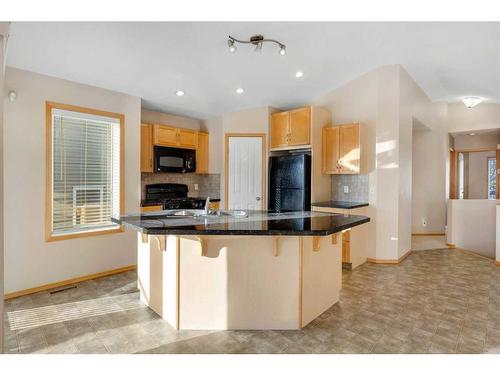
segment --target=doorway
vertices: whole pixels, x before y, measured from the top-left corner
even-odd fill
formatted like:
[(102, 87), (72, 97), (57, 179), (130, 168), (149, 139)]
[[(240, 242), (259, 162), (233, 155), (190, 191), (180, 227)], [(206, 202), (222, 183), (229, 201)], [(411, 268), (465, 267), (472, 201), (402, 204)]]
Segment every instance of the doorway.
[(266, 135), (261, 133), (225, 133), (225, 175), (224, 180), (225, 184), (224, 195), (225, 209), (240, 209), (265, 210), (266, 206), (265, 200), (266, 186), (265, 176), (266, 166)]

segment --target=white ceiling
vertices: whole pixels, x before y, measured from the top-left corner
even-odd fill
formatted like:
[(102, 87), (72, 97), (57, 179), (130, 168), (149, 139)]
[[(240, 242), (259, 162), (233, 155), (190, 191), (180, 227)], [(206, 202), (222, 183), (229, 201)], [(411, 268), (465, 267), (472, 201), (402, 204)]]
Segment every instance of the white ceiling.
[[(464, 95), (482, 96), (491, 101), (500, 101), (500, 23), (290, 23), (282, 22), (260, 23), (245, 22), (141, 23), (15, 23), (11, 26), (7, 65), (121, 92), (141, 97), (145, 108), (198, 118), (207, 118), (224, 112), (264, 105), (286, 108), (310, 103), (328, 91), (376, 67), (388, 64), (401, 64), (433, 100), (457, 101)], [(245, 39), (256, 33), (279, 40), (287, 45), (287, 56), (279, 56), (276, 45), (265, 45), (261, 54), (254, 52), (251, 46), (239, 44), (237, 53), (229, 53), (227, 47), (227, 35)], [(302, 79), (295, 78), (295, 72), (300, 69), (305, 73)], [(187, 92), (182, 98), (174, 94), (179, 88)], [(235, 93), (237, 87), (244, 87), (245, 93), (241, 95)]]

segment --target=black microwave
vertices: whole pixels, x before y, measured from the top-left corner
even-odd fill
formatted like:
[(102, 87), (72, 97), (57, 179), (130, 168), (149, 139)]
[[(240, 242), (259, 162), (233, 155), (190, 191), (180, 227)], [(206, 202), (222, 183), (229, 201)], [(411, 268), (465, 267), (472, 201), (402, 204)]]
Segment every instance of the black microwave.
[(154, 171), (157, 172), (184, 173), (188, 173), (195, 172), (196, 168), (196, 157), (195, 150), (168, 147), (154, 146)]

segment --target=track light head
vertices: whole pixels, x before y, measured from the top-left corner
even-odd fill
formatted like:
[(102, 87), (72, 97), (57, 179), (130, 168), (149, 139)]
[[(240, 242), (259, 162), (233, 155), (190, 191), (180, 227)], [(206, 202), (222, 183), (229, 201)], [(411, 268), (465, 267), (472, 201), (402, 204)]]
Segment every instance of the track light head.
[(235, 52), (237, 48), (236, 47), (234, 44), (234, 40), (230, 38), (229, 37), (227, 44), (228, 42), (229, 51), (231, 52)]
[(286, 46), (284, 45), (280, 45), (279, 55), (280, 54), (282, 56), (284, 56), (286, 53)]

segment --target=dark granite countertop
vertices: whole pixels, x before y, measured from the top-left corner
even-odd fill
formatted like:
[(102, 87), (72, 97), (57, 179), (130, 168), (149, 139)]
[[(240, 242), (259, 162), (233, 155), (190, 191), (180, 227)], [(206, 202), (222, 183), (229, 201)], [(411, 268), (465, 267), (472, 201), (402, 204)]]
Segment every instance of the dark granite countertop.
[(239, 218), (228, 216), (216, 216), (189, 218), (167, 216), (168, 210), (155, 213), (146, 213), (125, 215), (119, 218), (112, 218), (113, 222), (120, 224), (145, 234), (168, 235), (240, 235), (289, 236), (326, 236), (370, 221), (369, 217), (354, 215), (348, 215), (307, 211), (301, 212), (276, 213), (264, 211), (248, 211), (248, 217)]
[(318, 207), (332, 208), (345, 209), (352, 209), (364, 207), (370, 205), (366, 202), (361, 202), (339, 201), (322, 201), (324, 202), (320, 202), (312, 203), (311, 206)]
[[(149, 206), (162, 205), (163, 205), (163, 201), (161, 200), (141, 200), (141, 207)], [(220, 202), (220, 198), (210, 198), (210, 202)], [(206, 197), (187, 197), (190, 198), (194, 198), (204, 200), (206, 200)]]

